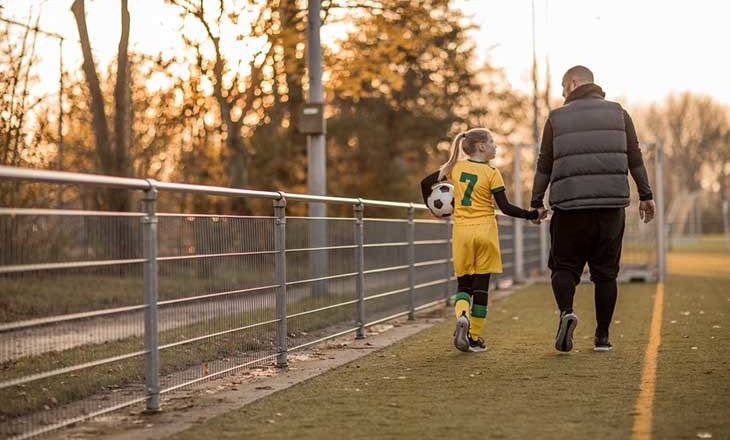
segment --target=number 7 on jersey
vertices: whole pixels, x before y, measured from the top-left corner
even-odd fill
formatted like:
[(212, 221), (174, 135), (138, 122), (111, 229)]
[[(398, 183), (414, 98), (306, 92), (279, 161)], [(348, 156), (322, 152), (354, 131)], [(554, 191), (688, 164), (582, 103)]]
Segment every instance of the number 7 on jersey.
[(462, 172), (459, 179), (460, 182), (467, 182), (467, 187), (465, 190), (464, 195), (461, 201), (462, 206), (472, 206), (471, 196), (474, 188), (477, 182), (478, 176), (470, 173)]

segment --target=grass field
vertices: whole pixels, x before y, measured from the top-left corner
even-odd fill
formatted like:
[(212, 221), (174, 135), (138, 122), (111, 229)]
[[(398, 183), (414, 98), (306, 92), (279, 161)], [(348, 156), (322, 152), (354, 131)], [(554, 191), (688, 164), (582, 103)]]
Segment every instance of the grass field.
[[(606, 355), (592, 352), (592, 336), (595, 326), (591, 285), (581, 285), (576, 296), (576, 311), (580, 319), (576, 334), (576, 349), (570, 354), (559, 354), (551, 347), (557, 320), (553, 297), (547, 285), (533, 285), (491, 305), (485, 335), (490, 351), (480, 354), (463, 354), (450, 346), (453, 323), (449, 320), (388, 348), (181, 433), (174, 438), (286, 438), (307, 439), (336, 438), (631, 438), (656, 288), (653, 284), (622, 285), (611, 334), (614, 350)], [(730, 323), (730, 254), (691, 248), (670, 255), (656, 374), (656, 390), (653, 405), (653, 438), (719, 438), (730, 438), (730, 407), (726, 401), (730, 393)]]

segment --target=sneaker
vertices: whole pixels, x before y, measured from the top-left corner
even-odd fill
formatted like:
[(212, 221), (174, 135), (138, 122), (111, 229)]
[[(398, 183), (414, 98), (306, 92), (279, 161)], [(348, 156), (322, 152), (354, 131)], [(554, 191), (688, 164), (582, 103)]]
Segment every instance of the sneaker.
[(558, 351), (567, 352), (571, 351), (573, 347), (573, 333), (576, 326), (577, 326), (578, 320), (577, 316), (572, 312), (569, 313), (561, 312), (560, 320), (558, 329), (555, 340), (555, 347)]
[(612, 350), (612, 345), (609, 341), (608, 336), (594, 336), (594, 352), (608, 352)]
[(454, 338), (453, 342), (455, 347), (459, 350), (463, 352), (468, 352), (470, 349), (469, 339), (468, 335), (470, 324), (468, 319), (466, 315), (462, 314), (457, 320), (456, 327), (454, 334)]
[(483, 352), (487, 350), (487, 347), (484, 340), (480, 337), (475, 340), (471, 339), (471, 337), (469, 337), (469, 351), (472, 352)]

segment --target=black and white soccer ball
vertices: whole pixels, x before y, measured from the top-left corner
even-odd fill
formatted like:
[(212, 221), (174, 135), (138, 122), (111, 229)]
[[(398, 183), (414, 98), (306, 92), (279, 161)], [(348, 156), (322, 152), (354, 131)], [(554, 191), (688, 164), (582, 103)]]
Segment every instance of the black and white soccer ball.
[(454, 209), (454, 188), (452, 184), (447, 182), (441, 182), (434, 185), (430, 194), (427, 199), (427, 206), (436, 217), (447, 217), (451, 215)]

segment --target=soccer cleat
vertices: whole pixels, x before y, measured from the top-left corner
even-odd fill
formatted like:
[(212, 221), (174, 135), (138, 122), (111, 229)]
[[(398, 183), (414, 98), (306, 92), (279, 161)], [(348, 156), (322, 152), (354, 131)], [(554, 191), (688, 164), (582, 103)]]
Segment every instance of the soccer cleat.
[(612, 350), (612, 345), (609, 341), (608, 336), (594, 336), (594, 352), (608, 352)]
[(471, 339), (471, 337), (469, 337), (469, 351), (472, 352), (483, 352), (487, 350), (487, 347), (484, 340), (480, 337), (475, 340)]
[(558, 351), (567, 352), (571, 351), (573, 347), (573, 333), (576, 326), (577, 326), (578, 320), (577, 316), (572, 312), (569, 313), (565, 312), (561, 312), (559, 325), (555, 340), (555, 347)]
[(467, 316), (463, 314), (457, 319), (456, 328), (454, 334), (454, 338), (453, 342), (455, 347), (459, 350), (463, 352), (468, 352), (470, 348), (469, 339), (468, 334), (470, 325)]

